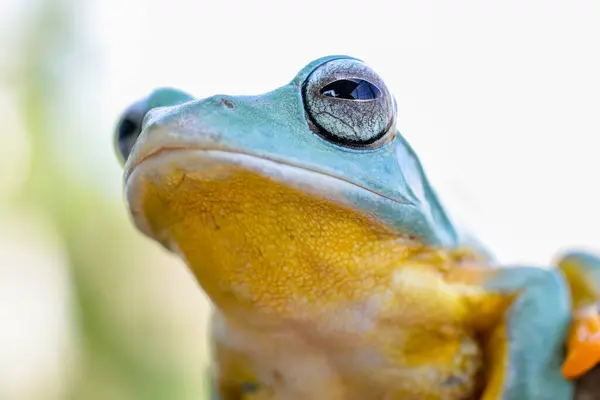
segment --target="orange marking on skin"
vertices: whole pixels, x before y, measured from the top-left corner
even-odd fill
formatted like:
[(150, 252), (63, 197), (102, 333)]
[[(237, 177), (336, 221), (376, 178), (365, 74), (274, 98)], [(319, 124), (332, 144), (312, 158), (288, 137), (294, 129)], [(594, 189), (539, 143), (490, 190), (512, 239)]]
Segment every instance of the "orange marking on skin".
[(565, 377), (569, 379), (577, 378), (588, 371), (600, 362), (600, 317), (597, 313), (594, 306), (581, 315), (575, 317), (569, 336), (567, 347), (567, 357), (562, 367), (562, 372)]

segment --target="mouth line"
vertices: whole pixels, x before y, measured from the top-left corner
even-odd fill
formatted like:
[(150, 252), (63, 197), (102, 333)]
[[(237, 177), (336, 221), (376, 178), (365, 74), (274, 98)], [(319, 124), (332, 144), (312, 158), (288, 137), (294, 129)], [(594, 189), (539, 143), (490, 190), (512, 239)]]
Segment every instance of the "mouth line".
[(305, 167), (264, 156), (259, 156), (248, 152), (228, 150), (216, 147), (201, 147), (178, 145), (162, 146), (142, 156), (126, 169), (124, 180), (126, 185), (134, 170), (147, 161), (161, 156), (167, 154), (176, 152), (197, 151), (208, 153), (217, 153), (244, 156), (259, 160), (313, 173), (332, 179), (340, 181), (395, 203), (410, 205), (409, 202), (400, 201), (383, 194), (367, 188), (343, 178), (315, 169)]

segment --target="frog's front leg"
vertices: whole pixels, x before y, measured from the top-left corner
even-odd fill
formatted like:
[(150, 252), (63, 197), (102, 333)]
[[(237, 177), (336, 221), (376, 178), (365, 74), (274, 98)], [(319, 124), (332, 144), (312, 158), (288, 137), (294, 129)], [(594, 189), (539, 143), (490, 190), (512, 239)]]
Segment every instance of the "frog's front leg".
[(568, 378), (572, 379), (582, 376), (600, 362), (600, 317), (598, 313), (598, 306), (600, 302), (600, 257), (586, 252), (573, 251), (564, 255), (558, 262), (559, 268), (563, 273), (569, 285), (572, 300), (574, 321), (571, 328), (567, 345), (568, 349), (567, 357), (563, 366), (563, 374)]
[(455, 273), (462, 276), (457, 280), (469, 281), (483, 286), (486, 292), (503, 294), (513, 298), (508, 307), (502, 314), (500, 320), (487, 327), (484, 332), (486, 361), (485, 382), (482, 399), (487, 400), (511, 400), (534, 399), (571, 400), (573, 396), (573, 385), (561, 375), (561, 364), (564, 358), (564, 344), (570, 320), (571, 305), (568, 288), (559, 270), (523, 267), (459, 270)]

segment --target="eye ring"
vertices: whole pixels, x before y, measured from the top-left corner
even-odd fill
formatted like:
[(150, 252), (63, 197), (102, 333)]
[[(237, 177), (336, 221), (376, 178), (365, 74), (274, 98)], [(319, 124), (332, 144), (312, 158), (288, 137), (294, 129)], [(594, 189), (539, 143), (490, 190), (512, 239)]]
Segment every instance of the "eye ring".
[(337, 145), (353, 148), (377, 148), (390, 141), (395, 131), (396, 113), (395, 100), (380, 77), (371, 69), (360, 61), (353, 59), (336, 59), (317, 66), (308, 76), (302, 84), (302, 95), (305, 111), (311, 130), (326, 140)]

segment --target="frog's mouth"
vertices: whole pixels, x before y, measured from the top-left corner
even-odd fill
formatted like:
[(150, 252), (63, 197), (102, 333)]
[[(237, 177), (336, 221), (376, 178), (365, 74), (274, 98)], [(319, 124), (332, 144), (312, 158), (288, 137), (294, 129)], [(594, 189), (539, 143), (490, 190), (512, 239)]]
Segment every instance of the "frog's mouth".
[[(141, 157), (130, 164), (126, 165), (124, 174), (126, 183), (136, 168), (147, 160), (155, 158), (171, 153), (183, 153), (190, 152), (205, 157), (218, 156), (223, 159), (230, 159), (233, 163), (237, 157), (240, 165), (244, 165), (243, 159), (249, 160), (255, 160), (249, 164), (271, 164), (280, 168), (293, 170), (304, 171), (308, 174), (320, 175), (324, 178), (340, 181), (352, 186), (359, 190), (363, 190), (372, 193), (378, 197), (384, 198), (395, 203), (411, 204), (407, 202), (403, 202), (380, 193), (376, 192), (365, 187), (349, 181), (346, 179), (313, 169), (280, 161), (263, 156), (257, 156), (249, 153), (245, 153), (238, 151), (234, 151), (217, 148), (214, 149), (201, 147), (196, 148), (183, 146), (170, 146), (168, 147), (162, 147)], [(261, 168), (264, 172), (269, 169)]]
[[(321, 172), (251, 154), (220, 149), (182, 147), (163, 147), (138, 159), (126, 166), (125, 175), (126, 197), (136, 224), (141, 231), (167, 246), (170, 226), (189, 217), (192, 212), (212, 212), (217, 203), (225, 207), (217, 213), (223, 216), (230, 213), (237, 214), (233, 209), (226, 210), (227, 205), (236, 205), (235, 209), (254, 216), (257, 224), (266, 222), (262, 211), (267, 210), (269, 215), (281, 220), (292, 218), (298, 220), (314, 218), (307, 210), (315, 207), (322, 211), (327, 208), (327, 216), (337, 218), (350, 217), (363, 220), (361, 224), (376, 226), (380, 229), (392, 231), (373, 214), (356, 207), (359, 203), (382, 202), (399, 203), (394, 200), (344, 179)], [(296, 207), (293, 211), (288, 209), (293, 203)]]

